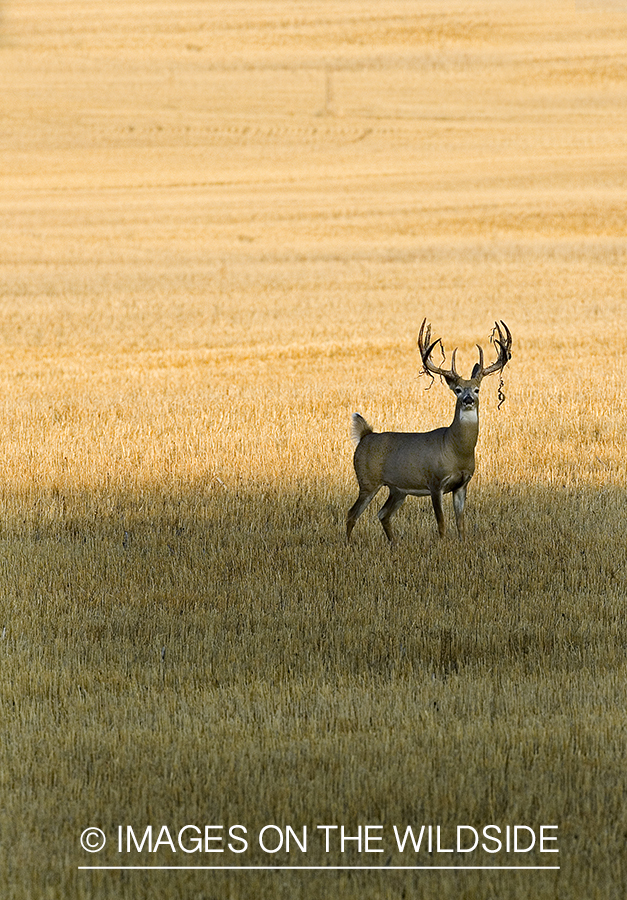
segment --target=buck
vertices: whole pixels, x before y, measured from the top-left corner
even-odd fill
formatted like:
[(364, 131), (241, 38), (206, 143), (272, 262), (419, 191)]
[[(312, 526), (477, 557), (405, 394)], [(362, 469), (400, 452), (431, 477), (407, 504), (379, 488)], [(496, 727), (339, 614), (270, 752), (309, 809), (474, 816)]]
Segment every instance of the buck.
[(474, 365), (470, 379), (461, 378), (455, 367), (457, 348), (452, 352), (450, 369), (444, 369), (434, 363), (431, 357), (435, 347), (439, 344), (444, 355), (441, 339), (431, 340), (431, 327), (424, 318), (420, 329), (418, 345), (422, 360), (422, 372), (431, 376), (440, 375), (456, 396), (455, 415), (449, 426), (422, 433), (388, 432), (376, 433), (361, 415), (353, 413), (350, 434), (355, 444), (354, 463), (360, 495), (347, 514), (346, 534), (349, 541), (355, 524), (382, 486), (389, 487), (389, 496), (377, 515), (388, 539), (393, 542), (391, 519), (409, 495), (431, 497), (440, 537), (444, 537), (446, 530), (442, 501), (445, 494), (452, 493), (458, 536), (463, 540), (465, 536), (464, 509), (468, 484), (475, 471), (475, 447), (478, 439), (480, 386), (484, 377), (501, 372), (511, 357), (512, 336), (504, 322), (496, 323), (492, 339), (497, 352), (497, 359), (485, 368), (483, 349), (478, 345), (479, 361)]

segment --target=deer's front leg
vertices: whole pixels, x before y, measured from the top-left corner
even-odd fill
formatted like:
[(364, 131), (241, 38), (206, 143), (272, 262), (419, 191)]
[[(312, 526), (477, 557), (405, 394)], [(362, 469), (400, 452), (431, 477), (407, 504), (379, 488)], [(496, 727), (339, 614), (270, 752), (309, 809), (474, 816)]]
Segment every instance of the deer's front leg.
[(466, 483), (459, 488), (453, 492), (453, 502), (456, 520), (457, 529), (460, 540), (465, 540), (465, 529), (464, 510), (467, 487)]
[(440, 539), (445, 536), (446, 529), (442, 501), (442, 491), (439, 489), (433, 489), (431, 492), (431, 498), (433, 507), (437, 522)]

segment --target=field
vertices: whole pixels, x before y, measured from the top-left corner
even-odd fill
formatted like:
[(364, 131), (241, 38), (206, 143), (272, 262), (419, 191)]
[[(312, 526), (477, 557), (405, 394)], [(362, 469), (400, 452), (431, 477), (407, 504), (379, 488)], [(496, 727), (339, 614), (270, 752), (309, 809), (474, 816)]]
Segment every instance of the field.
[[(17, 0), (3, 4), (1, 21), (0, 327), (0, 894), (8, 900), (391, 898), (454, 900), (622, 900), (627, 879), (626, 403), (627, 331), (627, 16), (619, 3), (360, 0), (341, 2)], [(467, 375), (498, 318), (510, 326), (515, 344), (498, 409), (498, 376), (483, 383), (477, 472), (468, 492), (466, 542), (458, 542), (447, 498), (448, 537), (439, 542), (430, 503), (411, 498), (395, 518), (398, 541), (390, 548), (376, 517), (384, 492), (361, 518), (347, 547), (345, 515), (356, 497), (349, 415), (358, 409), (377, 430), (425, 430), (450, 423), (455, 400), (444, 384), (420, 378), (416, 336), (425, 315)], [(443, 851), (461, 826), (558, 826), (558, 853), (473, 852), (399, 851), (392, 830), (440, 825)], [(214, 866), (383, 866), (383, 871), (87, 870), (81, 866)], [(267, 824), (309, 833), (307, 850), (263, 852), (256, 837)], [(223, 826), (224, 841), (186, 853), (176, 837), (185, 826)], [(81, 833), (96, 825), (108, 839), (100, 854), (81, 849)], [(339, 845), (340, 825), (349, 836), (370, 825), (380, 843)], [(249, 845), (243, 854), (228, 849), (228, 829), (246, 826)], [(398, 869), (402, 866), (560, 866), (552, 869)], [(157, 846), (127, 847), (127, 826)], [(318, 825), (337, 825), (327, 854)]]

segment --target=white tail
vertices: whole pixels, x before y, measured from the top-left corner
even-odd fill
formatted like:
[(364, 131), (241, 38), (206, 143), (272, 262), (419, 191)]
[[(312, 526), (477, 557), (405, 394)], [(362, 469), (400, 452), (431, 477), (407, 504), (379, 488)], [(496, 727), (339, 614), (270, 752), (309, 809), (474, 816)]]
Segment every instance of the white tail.
[(372, 428), (360, 414), (355, 412), (351, 418), (351, 426), (350, 431), (351, 439), (357, 446), (359, 443), (366, 434), (372, 433)]
[(431, 496), (440, 536), (446, 533), (441, 499), (445, 493), (452, 493), (458, 534), (462, 540), (465, 536), (464, 513), (467, 486), (475, 470), (475, 451), (479, 425), (479, 389), (483, 377), (501, 371), (511, 357), (512, 336), (504, 322), (495, 323), (494, 342), (497, 349), (497, 359), (485, 369), (483, 365), (483, 351), (478, 345), (479, 357), (468, 380), (461, 378), (455, 368), (456, 349), (452, 353), (450, 370), (438, 367), (431, 361), (431, 354), (440, 340), (431, 341), (431, 330), (425, 319), (421, 326), (418, 342), (424, 373), (442, 376), (456, 396), (455, 414), (451, 425), (428, 432), (415, 433), (395, 432), (375, 433), (363, 417), (356, 413), (352, 416), (351, 437), (357, 445), (354, 456), (354, 465), (359, 487), (359, 497), (348, 513), (346, 531), (348, 540), (357, 521), (382, 486), (389, 487), (389, 495), (378, 516), (387, 537), (392, 542), (391, 518), (404, 502), (408, 495)]

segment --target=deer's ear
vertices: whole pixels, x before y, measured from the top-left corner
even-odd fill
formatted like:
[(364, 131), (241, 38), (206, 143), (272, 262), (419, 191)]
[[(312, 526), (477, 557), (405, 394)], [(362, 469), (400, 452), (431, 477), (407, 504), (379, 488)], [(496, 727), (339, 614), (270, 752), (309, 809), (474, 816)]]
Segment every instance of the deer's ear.
[(455, 390), (459, 383), (458, 377), (450, 374), (444, 374), (444, 378), (448, 387), (452, 390)]
[(480, 363), (476, 363), (473, 368), (471, 376), (471, 379), (476, 378), (482, 370), (482, 365), (481, 367)]

